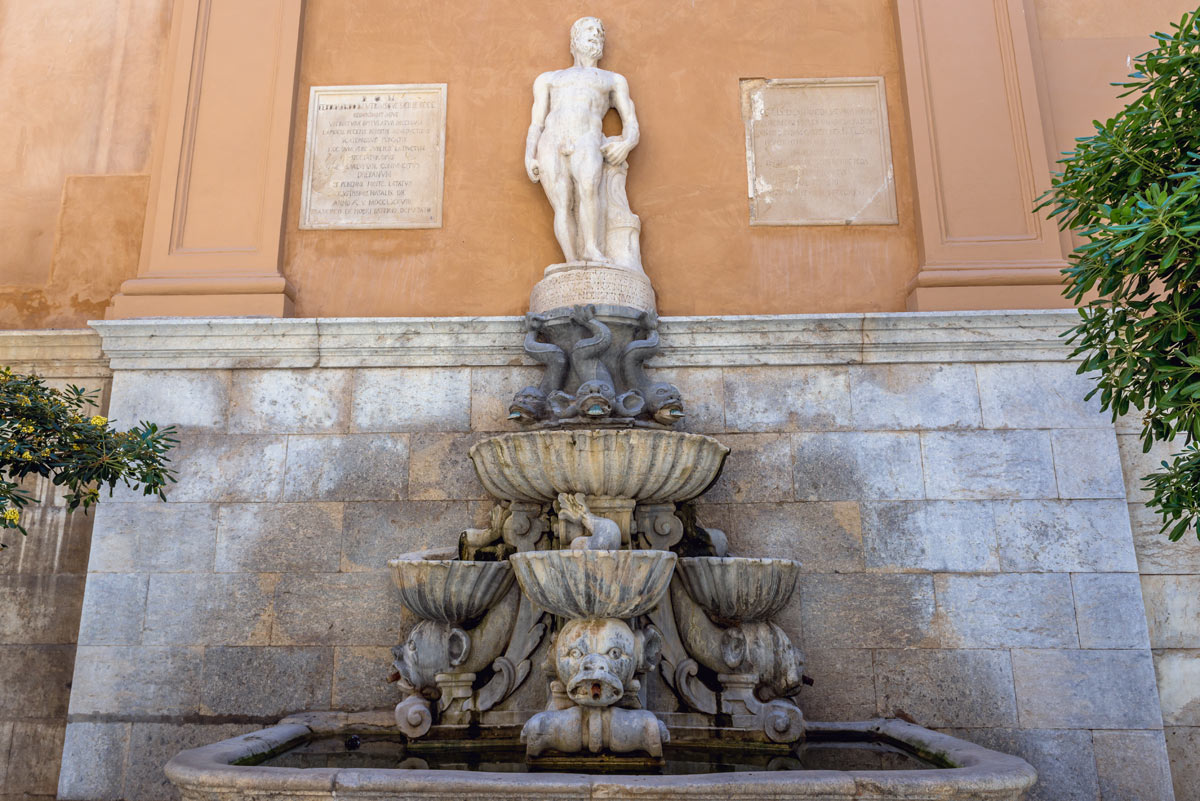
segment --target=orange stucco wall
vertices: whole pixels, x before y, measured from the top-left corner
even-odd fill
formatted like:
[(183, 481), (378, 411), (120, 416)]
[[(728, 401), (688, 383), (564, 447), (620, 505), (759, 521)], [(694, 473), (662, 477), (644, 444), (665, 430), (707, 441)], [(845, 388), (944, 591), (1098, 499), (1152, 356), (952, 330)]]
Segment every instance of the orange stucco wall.
[[(725, 2), (525, 0), (519, 3), (462, 0), (449, 15), (442, 0), (311, 0), (306, 12), (287, 226), (284, 273), (296, 288), (296, 315), (523, 314), (530, 290), (546, 265), (562, 260), (551, 233), (549, 208), (541, 188), (527, 181), (522, 163), (534, 79), (541, 71), (570, 65), (567, 30), (579, 15), (600, 14), (609, 32), (604, 66), (628, 77), (642, 131), (641, 142), (630, 157), (630, 205), (643, 221), (643, 263), (658, 292), (660, 313), (771, 313), (902, 309), (905, 283), (916, 268), (910, 173), (894, 17), (889, 0), (752, 0)], [(901, 223), (891, 226), (752, 228), (748, 225), (747, 178), (738, 78), (883, 75), (886, 81)], [(420, 231), (297, 231), (308, 91), (311, 85), (447, 82), (448, 86), (444, 228)]]
[[(627, 75), (642, 125), (642, 141), (631, 157), (629, 198), (643, 221), (643, 254), (664, 314), (901, 310), (918, 262), (913, 173), (894, 0), (523, 0), (506, 3), (473, 0), (308, 0), (304, 20), (284, 235), (283, 273), (295, 288), (297, 315), (451, 315), (520, 313), (543, 266), (559, 260), (543, 190), (525, 179), (522, 156), (533, 79), (542, 70), (568, 65), (567, 28), (581, 14), (599, 14), (610, 30), (604, 66)], [(82, 325), (137, 268), (138, 230), (144, 209), (150, 145), (164, 101), (159, 89), (173, 0), (0, 2), (0, 101), (7, 110), (0, 123), (0, 329)], [(900, 222), (899, 226), (750, 228), (738, 78), (883, 75), (886, 80)], [(444, 227), (436, 230), (300, 231), (297, 226), (309, 87), (316, 84), (447, 82), (449, 88)], [(1127, 73), (1127, 59), (1150, 46), (1148, 35), (1188, 9), (1195, 0), (1028, 0), (1047, 151), (1053, 156), (1121, 106), (1112, 82)], [(70, 175), (94, 176), (67, 186)]]
[[(67, 176), (136, 173), (146, 171), (154, 122), (162, 54), (169, 21), (171, 0), (105, 0), (99, 3), (76, 0), (0, 1), (0, 8), (0, 154), (0, 324), (0, 328), (73, 327), (102, 311), (108, 298), (96, 299), (96, 287), (103, 283), (109, 297), (137, 265), (116, 257), (84, 261), (68, 256), (52, 280), (55, 247), (79, 242), (75, 232), (55, 233), (59, 220), (79, 220), (80, 204), (92, 197), (98, 216), (143, 217), (145, 200), (144, 181), (131, 183), (121, 174), (108, 188), (92, 182), (64, 191)], [(116, 242), (114, 254), (127, 254), (128, 239), (123, 228), (118, 232), (100, 233)], [(91, 241), (85, 247), (93, 252), (108, 253)], [(141, 187), (140, 200), (130, 195)]]

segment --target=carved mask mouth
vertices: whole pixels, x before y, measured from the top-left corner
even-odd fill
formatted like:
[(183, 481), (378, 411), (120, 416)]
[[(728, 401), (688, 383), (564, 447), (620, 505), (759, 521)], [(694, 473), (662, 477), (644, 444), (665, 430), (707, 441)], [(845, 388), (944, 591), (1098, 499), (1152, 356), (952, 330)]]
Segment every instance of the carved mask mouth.
[(655, 413), (654, 417), (658, 422), (666, 424), (672, 424), (682, 419), (685, 415), (681, 407), (675, 404), (671, 404), (660, 409)]
[(595, 671), (581, 671), (573, 677), (568, 686), (567, 691), (568, 697), (578, 705), (598, 707), (610, 706), (620, 699), (624, 693), (623, 686), (616, 676), (606, 671), (597, 670)]

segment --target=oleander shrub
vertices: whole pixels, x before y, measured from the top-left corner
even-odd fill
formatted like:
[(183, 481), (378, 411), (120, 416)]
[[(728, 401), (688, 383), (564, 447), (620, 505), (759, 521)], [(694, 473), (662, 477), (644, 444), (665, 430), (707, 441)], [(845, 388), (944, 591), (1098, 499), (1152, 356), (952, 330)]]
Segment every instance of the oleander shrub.
[(1081, 321), (1065, 335), (1083, 360), (1079, 372), (1096, 371), (1100, 403), (1115, 416), (1140, 413), (1141, 439), (1146, 452), (1157, 442), (1173, 441), (1181, 449), (1155, 473), (1142, 478), (1153, 499), (1148, 504), (1162, 516), (1162, 531), (1175, 541), (1189, 531), (1200, 533), (1200, 263), (1200, 11), (1186, 13), (1170, 32), (1154, 34), (1157, 46), (1133, 61), (1134, 71), (1121, 86), (1130, 100), (1123, 112), (1100, 124), (1059, 162), (1063, 167), (1037, 208), (1049, 208), (1062, 227), (1071, 229), (1085, 241), (1072, 254), (1065, 293), (1077, 305)]

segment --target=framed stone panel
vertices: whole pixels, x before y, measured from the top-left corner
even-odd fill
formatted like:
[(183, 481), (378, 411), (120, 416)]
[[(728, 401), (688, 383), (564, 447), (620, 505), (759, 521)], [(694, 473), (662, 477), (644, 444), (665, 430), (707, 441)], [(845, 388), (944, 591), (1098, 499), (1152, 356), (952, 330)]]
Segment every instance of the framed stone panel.
[(741, 81), (742, 109), (745, 127), (751, 225), (851, 225), (898, 224), (897, 208), (883, 76), (851, 78), (745, 79)]
[(395, 84), (391, 85), (319, 86), (311, 87), (299, 228), (304, 229), (376, 229), (441, 228), (442, 220), (447, 84)]

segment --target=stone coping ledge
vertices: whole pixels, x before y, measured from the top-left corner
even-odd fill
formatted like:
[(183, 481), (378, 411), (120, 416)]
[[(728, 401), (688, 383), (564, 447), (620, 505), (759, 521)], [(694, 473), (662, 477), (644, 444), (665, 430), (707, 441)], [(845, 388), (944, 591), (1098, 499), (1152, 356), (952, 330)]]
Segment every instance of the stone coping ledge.
[[(320, 713), (289, 719), (266, 729), (182, 752), (169, 761), (163, 771), (186, 799), (267, 799), (293, 793), (316, 797), (401, 797), (409, 799), (460, 799), (473, 796), (496, 799), (691, 799), (719, 801), (786, 798), (853, 799), (980, 799), (1018, 801), (1037, 779), (1036, 771), (1023, 760), (899, 720), (883, 719), (849, 723), (809, 723), (810, 731), (856, 735), (879, 735), (937, 755), (956, 767), (939, 769), (883, 771), (760, 771), (667, 776), (542, 773), (520, 774), (449, 770), (405, 770), (334, 768), (289, 768), (231, 764), (285, 751), (321, 733), (342, 736), (358, 730), (353, 723), (357, 715), (333, 712), (330, 721), (322, 721)], [(372, 723), (377, 716), (365, 713)]]
[(34, 372), (46, 378), (105, 378), (111, 375), (108, 359), (101, 350), (101, 339), (96, 332), (88, 329), (0, 330), (0, 366), (8, 366), (19, 372)]
[[(406, 318), (151, 318), (92, 322), (113, 370), (313, 368), (317, 367), (449, 367), (533, 365), (522, 353), (523, 318), (513, 317)], [(1065, 361), (1071, 352), (1059, 336), (1079, 319), (1073, 310), (930, 312), (809, 315), (664, 317), (660, 325), (664, 351), (649, 364), (659, 367), (717, 367), (938, 362)]]

